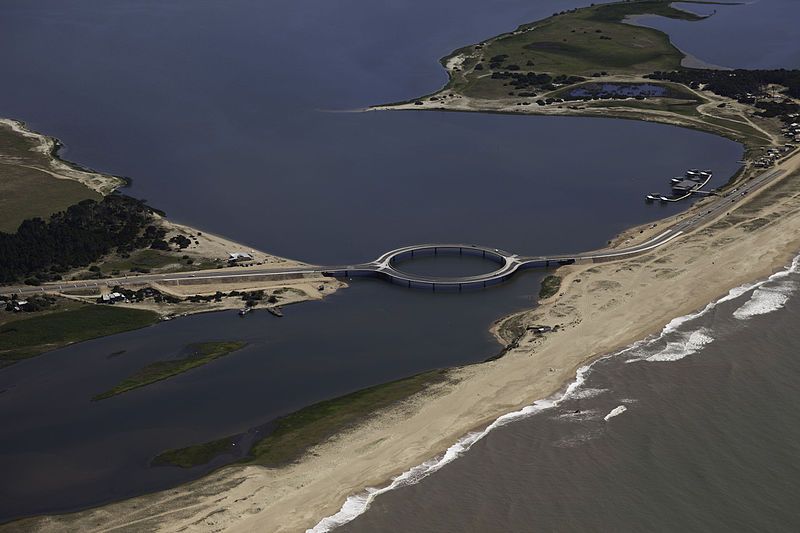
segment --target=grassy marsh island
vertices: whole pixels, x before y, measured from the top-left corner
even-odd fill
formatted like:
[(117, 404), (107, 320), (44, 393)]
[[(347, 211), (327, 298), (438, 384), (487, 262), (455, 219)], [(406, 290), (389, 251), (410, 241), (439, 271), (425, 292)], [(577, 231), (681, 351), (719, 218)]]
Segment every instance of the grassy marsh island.
[(74, 343), (141, 328), (158, 322), (158, 315), (151, 311), (108, 306), (104, 307), (63, 300), (53, 306), (53, 310), (44, 310), (32, 316), (3, 314), (5, 319), (0, 325), (0, 368), (24, 359)]
[(93, 401), (102, 400), (179, 375), (192, 369), (209, 363), (219, 358), (241, 349), (246, 346), (246, 342), (236, 341), (226, 342), (206, 342), (193, 344), (188, 347), (189, 353), (184, 357), (178, 359), (159, 361), (150, 363), (109, 390), (94, 396)]
[[(273, 429), (269, 434), (255, 442), (250, 449), (248, 456), (244, 461), (272, 467), (281, 466), (298, 460), (312, 447), (353, 426), (379, 411), (390, 407), (447, 380), (447, 370), (436, 370), (364, 389), (339, 397), (313, 404), (277, 420)], [(157, 465), (168, 464), (185, 468), (201, 465), (230, 449), (237, 437), (226, 437), (214, 441), (166, 451), (154, 458), (152, 464)]]
[(190, 468), (208, 463), (216, 457), (232, 450), (238, 439), (235, 435), (200, 444), (165, 451), (154, 458), (151, 462), (151, 466), (175, 466), (183, 468)]

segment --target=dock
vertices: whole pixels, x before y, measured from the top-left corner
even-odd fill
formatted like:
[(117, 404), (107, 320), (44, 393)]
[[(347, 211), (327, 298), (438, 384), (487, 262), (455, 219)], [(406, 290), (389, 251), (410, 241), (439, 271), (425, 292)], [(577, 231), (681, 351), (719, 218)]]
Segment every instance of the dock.
[(702, 190), (712, 178), (713, 174), (710, 170), (705, 170), (691, 169), (686, 171), (684, 176), (671, 178), (670, 182), (673, 195), (666, 195), (658, 193), (650, 193), (645, 196), (645, 202), (650, 203), (657, 201), (663, 203), (669, 203), (678, 202), (688, 198), (694, 194), (712, 195), (714, 192)]

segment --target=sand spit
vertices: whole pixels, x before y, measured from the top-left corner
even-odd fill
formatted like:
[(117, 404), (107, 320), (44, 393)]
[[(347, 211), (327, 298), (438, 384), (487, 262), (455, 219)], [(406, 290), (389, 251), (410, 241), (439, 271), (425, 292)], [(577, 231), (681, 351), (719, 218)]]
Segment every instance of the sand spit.
[[(501, 360), (451, 370), (449, 381), (413, 398), (312, 449), (300, 462), (277, 470), (255, 466), (225, 468), (205, 478), (177, 488), (70, 515), (36, 518), (5, 525), (5, 531), (111, 531), (303, 531), (338, 511), (348, 497), (370, 487), (384, 486), (391, 478), (440, 454), (468, 432), (485, 427), (498, 417), (556, 393), (574, 378), (578, 367), (659, 331), (676, 316), (686, 315), (727, 293), (731, 288), (766, 277), (787, 265), (800, 248), (800, 156), (796, 155), (780, 165), (790, 171), (767, 189), (739, 202), (736, 209), (700, 229), (647, 255), (620, 262), (563, 267), (559, 273), (564, 277), (560, 293), (533, 310), (508, 317), (496, 325), (495, 332), (508, 342), (512, 336), (516, 343)], [(558, 331), (542, 336), (526, 329), (529, 324), (561, 325)], [(647, 238), (649, 231), (635, 229), (618, 238), (614, 244)]]
[(36, 143), (35, 151), (48, 156), (49, 168), (41, 167), (36, 168), (56, 178), (76, 181), (101, 194), (106, 195), (112, 192), (126, 183), (124, 179), (119, 177), (92, 171), (67, 162), (59, 158), (57, 153), (61, 145), (57, 139), (29, 130), (23, 122), (6, 118), (0, 118), (0, 124), (4, 124), (20, 135), (32, 140)]

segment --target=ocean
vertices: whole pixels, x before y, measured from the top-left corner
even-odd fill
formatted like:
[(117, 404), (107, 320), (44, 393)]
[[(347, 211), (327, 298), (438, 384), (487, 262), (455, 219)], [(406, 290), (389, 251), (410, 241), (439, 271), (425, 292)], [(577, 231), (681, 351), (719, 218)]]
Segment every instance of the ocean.
[(354, 519), (336, 532), (594, 531), (797, 531), (800, 524), (800, 421), (800, 390), (796, 384), (800, 373), (800, 312), (798, 258), (785, 270), (761, 282), (737, 288), (699, 312), (673, 320), (661, 333), (581, 369), (564, 393), (502, 418), (487, 431), (467, 436), (444, 455), (395, 481), (394, 491), (351, 498), (337, 518), (319, 525), (315, 531), (326, 531), (335, 523)]

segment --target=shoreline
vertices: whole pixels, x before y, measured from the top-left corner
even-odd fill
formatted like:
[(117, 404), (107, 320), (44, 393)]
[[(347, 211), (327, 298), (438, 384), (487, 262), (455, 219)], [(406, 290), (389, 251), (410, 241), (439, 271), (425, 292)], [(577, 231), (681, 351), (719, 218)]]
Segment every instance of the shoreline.
[[(603, 316), (639, 289), (617, 273), (625, 269), (649, 270), (651, 286), (668, 287), (676, 276), (689, 285), (703, 279), (679, 270), (682, 264), (715, 262), (690, 252), (701, 245), (689, 246), (726, 217), (722, 217), (669, 245), (638, 258), (606, 264), (562, 267), (556, 272), (563, 277), (561, 293), (540, 303), (536, 308), (498, 319), (490, 330), (504, 346), (499, 355), (483, 363), (446, 370), (455, 383), (443, 384), (377, 414), (353, 429), (315, 446), (301, 462), (274, 470), (256, 466), (225, 467), (199, 480), (165, 491), (70, 515), (29, 519), (46, 530), (74, 523), (89, 527), (100, 522), (149, 524), (169, 531), (198, 526), (249, 530), (292, 531), (310, 526), (324, 516), (335, 515), (334, 504), (346, 505), (365, 486), (383, 486), (389, 478), (430, 462), (433, 452), (446, 454), (476, 430), (486, 434), (499, 420), (558, 395), (580, 381), (581, 370), (621, 349), (656, 334), (670, 313), (651, 313), (634, 326), (607, 319), (626, 335), (603, 337), (604, 331), (587, 327), (582, 315), (563, 330), (584, 331), (579, 341), (571, 341), (572, 354), (565, 354), (549, 336), (533, 338), (526, 332), (510, 343), (502, 334), (509, 321), (516, 318), (529, 323), (568, 319), (583, 310), (596, 323), (604, 323)], [(766, 263), (731, 276), (730, 280), (762, 279), (783, 265), (800, 250), (800, 239), (773, 233), (763, 238), (780, 244), (771, 248), (750, 240), (750, 248), (734, 248), (731, 242), (720, 243), (716, 254), (730, 266), (751, 250), (759, 250)], [(705, 131), (731, 138), (720, 131), (656, 119), (650, 111), (596, 109), (594, 113), (525, 112), (502, 110), (414, 107), (413, 100), (405, 104), (410, 109), (621, 118), (656, 122)], [(727, 283), (710, 278), (701, 295), (691, 293), (670, 302), (679, 309), (701, 302), (680, 317), (702, 308), (702, 299), (718, 294), (705, 302), (722, 299)], [(797, 163), (794, 170), (758, 194), (741, 202), (733, 213), (797, 177)], [(192, 505), (175, 505), (167, 492), (177, 493), (196, 502)], [(353, 455), (356, 465), (339, 465), (331, 458)], [(590, 280), (600, 284), (594, 297), (585, 288)], [(630, 228), (613, 239), (616, 244), (639, 228)], [(202, 491), (206, 483), (221, 490), (209, 495)], [(645, 307), (649, 303), (630, 298), (627, 304)], [(400, 105), (376, 106), (368, 110), (398, 109)], [(698, 202), (677, 217), (687, 216), (698, 209)], [(795, 209), (786, 218), (796, 222), (800, 217)], [(744, 168), (729, 183), (747, 176)], [(765, 223), (777, 228), (780, 218)], [(528, 362), (534, 354), (545, 361)], [(700, 274), (706, 275), (716, 269), (706, 268)], [(575, 353), (593, 353), (580, 359)], [(673, 257), (684, 253), (683, 263)], [(717, 236), (728, 228), (716, 228)], [(481, 397), (493, 404), (480, 404)], [(651, 298), (661, 298), (650, 289)], [(445, 92), (448, 85), (433, 94)], [(552, 334), (560, 340), (564, 334)], [(798, 158), (796, 153), (786, 161)]]
[[(95, 300), (110, 289), (104, 279), (111, 278), (123, 287), (151, 286), (180, 297), (213, 294), (220, 289), (252, 291), (287, 288), (288, 296), (281, 298), (281, 305), (316, 299), (329, 295), (346, 286), (344, 282), (320, 276), (285, 280), (246, 281), (231, 284), (223, 280), (215, 283), (193, 283), (187, 280), (173, 290), (161, 285), (138, 280), (133, 272), (123, 278), (119, 275), (94, 278), (80, 278), (85, 269), (77, 267), (67, 274), (80, 279), (101, 282), (89, 293), (85, 290), (70, 290), (59, 292), (54, 286), (47, 292), (93, 304)], [(172, 220), (158, 209), (152, 208), (153, 223), (167, 231), (167, 239), (171, 234), (186, 237), (192, 242), (188, 247), (170, 251), (172, 262), (167, 265), (164, 272), (180, 272), (181, 256), (197, 263), (216, 262), (217, 267), (226, 265), (232, 273), (247, 274), (248, 266), (224, 264), (229, 253), (246, 251), (251, 255), (250, 264), (280, 267), (292, 267), (307, 266), (304, 262), (269, 254), (249, 245)], [(43, 157), (43, 162), (29, 167), (19, 162), (15, 164), (43, 172), (55, 179), (73, 181), (105, 198), (130, 185), (131, 179), (100, 172), (63, 158), (58, 154), (65, 145), (57, 138), (32, 130), (21, 120), (0, 117), (0, 125), (8, 128), (13, 135), (32, 141), (31, 151)], [(224, 301), (222, 306), (209, 303), (186, 304), (176, 310), (174, 304), (126, 303), (124, 307), (154, 311), (164, 319), (191, 314), (241, 308), (243, 302)], [(114, 254), (99, 259), (97, 263), (118, 260)], [(14, 286), (13, 284), (0, 285), (0, 293)], [(314, 286), (325, 288), (314, 291)]]
[(37, 142), (36, 152), (46, 155), (49, 159), (51, 170), (39, 169), (58, 179), (63, 179), (75, 181), (104, 196), (108, 195), (120, 188), (128, 186), (129, 178), (103, 173), (62, 158), (59, 153), (65, 146), (63, 142), (57, 138), (29, 129), (24, 121), (6, 117), (0, 117), (0, 124), (4, 124), (17, 134)]
[[(368, 510), (372, 502), (379, 495), (401, 487), (415, 484), (432, 474), (469, 451), (473, 445), (494, 430), (507, 424), (519, 421), (544, 411), (555, 408), (564, 401), (572, 398), (573, 393), (578, 392), (591, 372), (594, 365), (604, 360), (622, 356), (630, 351), (659, 340), (685, 322), (701, 317), (713, 310), (720, 304), (739, 297), (782, 275), (797, 272), (800, 255), (796, 255), (790, 264), (763, 279), (732, 288), (725, 294), (710, 302), (704, 307), (682, 316), (675, 317), (658, 332), (628, 344), (624, 347), (606, 354), (599, 354), (575, 369), (573, 380), (567, 382), (550, 396), (535, 400), (517, 410), (501, 415), (485, 427), (479, 426), (463, 436), (443, 452), (430, 460), (415, 466), (392, 479), (389, 484), (378, 488), (369, 488), (360, 493), (349, 496), (338, 512), (322, 519), (312, 528), (308, 530), (312, 533), (326, 533), (353, 520)], [(606, 419), (612, 415), (606, 415)]]
[[(504, 357), (486, 363), (448, 370), (449, 381), (383, 411), (312, 449), (300, 462), (274, 469), (251, 465), (226, 467), (196, 481), (165, 491), (74, 514), (32, 518), (6, 525), (11, 529), (31, 524), (44, 531), (101, 524), (109, 526), (133, 523), (170, 532), (197, 525), (235, 531), (296, 531), (315, 526), (322, 519), (336, 514), (352, 495), (363, 495), (364, 487), (384, 487), (388, 480), (437, 457), (471, 432), (483, 430), (500, 417), (530, 405), (537, 399), (549, 398), (568, 387), (581, 367), (658, 333), (676, 317), (692, 314), (722, 297), (733, 288), (762, 279), (784, 268), (800, 249), (800, 237), (790, 230), (800, 222), (800, 206), (793, 195), (800, 192), (800, 156), (796, 155), (786, 163), (792, 170), (764, 190), (738, 204), (737, 208), (692, 233), (646, 255), (620, 262), (565, 266), (558, 271), (563, 278), (561, 294), (543, 302), (541, 306), (523, 313), (528, 321), (543, 323), (573, 319), (560, 332), (539, 338), (528, 333)], [(765, 226), (748, 229), (753, 219), (771, 219)], [(335, 459), (344, 455), (356, 458), (344, 465)], [(731, 272), (727, 277), (717, 275), (722, 268)], [(676, 290), (663, 295), (665, 286)], [(619, 306), (625, 305), (626, 313), (619, 313)], [(751, 211), (750, 217), (736, 211)], [(753, 258), (743, 263), (741, 257)]]

